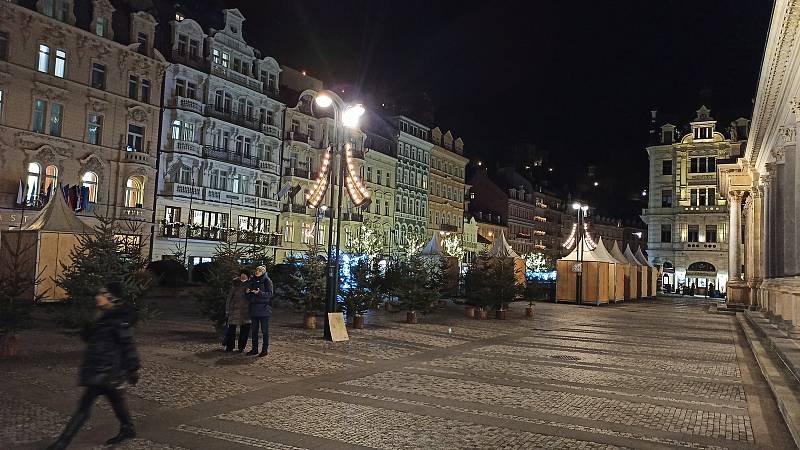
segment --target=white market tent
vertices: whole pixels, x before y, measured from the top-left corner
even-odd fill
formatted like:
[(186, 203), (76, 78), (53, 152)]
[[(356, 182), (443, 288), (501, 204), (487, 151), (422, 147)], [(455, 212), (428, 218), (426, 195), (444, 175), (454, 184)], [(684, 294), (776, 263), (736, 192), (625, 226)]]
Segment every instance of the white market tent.
[(616, 260), (607, 250), (603, 242), (602, 237), (600, 237), (598, 241), (596, 249), (594, 251), (600, 258), (609, 263), (609, 301), (614, 302), (618, 302), (624, 300), (624, 269), (623, 264)]
[(503, 231), (501, 229), (500, 235), (495, 241), (489, 253), (489, 257), (502, 257), (521, 258), (513, 249), (508, 243), (506, 239)]
[(577, 297), (576, 286), (577, 272), (574, 271), (578, 261), (582, 261), (580, 266), (581, 272), (581, 302), (600, 304), (609, 302), (609, 270), (612, 262), (596, 252), (595, 248), (586, 240), (586, 236), (582, 236), (582, 258), (578, 257), (579, 242), (570, 254), (556, 262), (557, 274), (556, 301), (575, 302)]
[(447, 256), (441, 242), (441, 237), (439, 233), (434, 232), (432, 238), (420, 252), (420, 256), (434, 256), (443, 257)]
[(658, 277), (658, 272), (656, 268), (651, 265), (648, 261), (647, 257), (643, 253), (641, 247), (638, 247), (635, 256), (639, 261), (643, 263), (643, 272), (646, 271), (648, 280), (647, 281), (647, 286), (648, 288), (646, 294), (643, 290), (643, 296), (652, 297), (656, 296), (657, 281)]
[(645, 266), (637, 259), (631, 250), (629, 245), (627, 245), (624, 254), (631, 265), (631, 278), (633, 278), (636, 273), (636, 281), (635, 298), (642, 298), (646, 295), (647, 289), (647, 269), (644, 269)]
[(609, 252), (609, 254), (622, 265), (624, 275), (623, 296), (625, 300), (636, 299), (636, 291), (637, 279), (635, 266), (632, 266), (631, 263), (621, 251), (615, 240)]

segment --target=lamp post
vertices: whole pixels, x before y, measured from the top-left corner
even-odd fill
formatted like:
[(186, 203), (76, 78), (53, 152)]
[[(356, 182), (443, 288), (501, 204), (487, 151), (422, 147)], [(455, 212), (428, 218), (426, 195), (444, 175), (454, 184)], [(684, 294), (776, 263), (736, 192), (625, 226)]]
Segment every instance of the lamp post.
[(576, 272), (576, 304), (581, 304), (582, 300), (582, 284), (583, 256), (584, 250), (583, 246), (584, 240), (584, 228), (583, 224), (585, 215), (589, 207), (586, 205), (575, 202), (572, 206), (577, 214), (577, 223), (576, 227), (577, 233), (577, 254), (579, 271)]
[[(341, 102), (334, 101), (334, 96), (324, 91), (316, 94), (314, 101), (316, 105), (322, 108), (332, 107), (334, 114), (334, 139), (332, 150), (334, 157), (338, 151), (338, 165), (335, 169), (338, 177), (338, 200), (334, 204), (334, 194), (331, 189), (327, 255), (328, 266), (326, 273), (326, 284), (324, 330), (323, 337), (327, 340), (332, 340), (328, 314), (336, 311), (336, 300), (338, 288), (338, 277), (340, 250), (339, 242), (341, 227), (341, 217), (345, 172), (345, 152), (341, 147), (344, 130), (340, 134), (339, 127), (353, 129), (358, 127), (359, 120), (365, 111), (361, 104), (347, 105)], [(333, 234), (333, 224), (334, 214), (336, 218), (336, 247), (332, 256)], [(327, 186), (332, 186), (334, 181), (334, 169), (329, 169)]]

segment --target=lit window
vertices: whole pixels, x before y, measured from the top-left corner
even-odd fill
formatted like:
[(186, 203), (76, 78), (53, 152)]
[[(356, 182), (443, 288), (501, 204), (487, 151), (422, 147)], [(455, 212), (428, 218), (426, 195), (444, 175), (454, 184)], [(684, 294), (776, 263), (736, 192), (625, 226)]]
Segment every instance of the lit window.
[(87, 133), (88, 143), (95, 145), (101, 145), (102, 141), (102, 130), (103, 118), (100, 114), (89, 114), (87, 122)]
[(47, 102), (43, 100), (39, 100), (35, 100), (32, 121), (32, 131), (38, 133), (45, 133), (45, 121), (47, 106)]
[(44, 188), (45, 192), (49, 192), (52, 188), (53, 189), (57, 186), (58, 168), (53, 165), (48, 165), (45, 170), (45, 177)]
[(227, 68), (228, 67), (230, 66), (230, 57), (229, 53), (225, 52), (223, 52), (222, 55), (222, 66)]
[(108, 20), (104, 17), (97, 17), (95, 21), (95, 34), (98, 36), (105, 37), (107, 32), (108, 24)]
[(63, 105), (57, 103), (53, 103), (50, 110), (49, 129), (50, 135), (60, 137), (62, 132), (63, 112)]
[(175, 16), (175, 20), (179, 22), (184, 20), (185, 18), (185, 17), (182, 13), (178, 12), (176, 12)]
[(143, 145), (144, 127), (131, 124), (130, 123), (128, 127), (127, 142), (127, 151), (132, 151), (139, 152), (143, 151)]
[(143, 202), (144, 190), (144, 185), (142, 177), (135, 176), (128, 179), (126, 183), (125, 198), (125, 206), (130, 208), (141, 207)]
[(38, 57), (37, 70), (40, 72), (47, 73), (49, 69), (50, 48), (46, 45), (40, 44), (39, 46)]
[(64, 78), (65, 74), (66, 62), (66, 52), (62, 50), (56, 50), (56, 58), (55, 62), (54, 75), (57, 77)]
[(89, 192), (89, 201), (93, 203), (97, 201), (97, 189), (98, 179), (97, 175), (93, 172), (84, 172), (82, 179), (82, 186), (88, 188)]
[(212, 54), (213, 58), (213, 62), (216, 64), (220, 64), (221, 62), (220, 55), (220, 51), (217, 49), (213, 49)]
[(35, 202), (38, 197), (39, 191), (39, 186), (41, 171), (41, 166), (37, 163), (29, 163), (28, 168), (28, 173), (26, 182), (26, 186), (27, 192), (26, 197), (28, 202), (31, 203)]

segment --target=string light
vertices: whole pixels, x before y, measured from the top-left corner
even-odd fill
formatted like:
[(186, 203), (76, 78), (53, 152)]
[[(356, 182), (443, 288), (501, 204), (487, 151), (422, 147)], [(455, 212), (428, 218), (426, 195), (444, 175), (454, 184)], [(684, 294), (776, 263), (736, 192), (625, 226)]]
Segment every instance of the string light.
[[(345, 147), (345, 151), (347, 172), (345, 179), (345, 183), (348, 194), (354, 206), (361, 206), (370, 196), (369, 192), (355, 171), (355, 166), (353, 158), (351, 144), (347, 143)], [(306, 203), (314, 208), (318, 207), (323, 198), (328, 186), (328, 175), (330, 168), (332, 151), (329, 149), (324, 155), (319, 174), (312, 189), (306, 193)]]
[[(584, 239), (588, 246), (590, 251), (594, 250), (597, 246), (597, 245), (592, 238), (589, 232), (588, 223), (583, 223), (584, 231)], [(577, 224), (573, 224), (572, 229), (569, 236), (562, 246), (568, 249), (572, 248), (576, 242), (576, 238)]]

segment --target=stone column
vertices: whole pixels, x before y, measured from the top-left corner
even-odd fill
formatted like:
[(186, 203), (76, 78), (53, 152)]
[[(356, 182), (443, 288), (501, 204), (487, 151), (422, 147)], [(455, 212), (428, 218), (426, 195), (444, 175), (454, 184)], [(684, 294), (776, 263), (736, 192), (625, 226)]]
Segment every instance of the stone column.
[(741, 216), (741, 205), (742, 193), (739, 191), (731, 191), (728, 199), (729, 219), (729, 229), (728, 233), (729, 247), (729, 266), (728, 270), (729, 276), (729, 281), (734, 280), (739, 280), (741, 275), (739, 254), (740, 250)]
[(766, 279), (771, 276), (771, 254), (770, 239), (771, 241), (770, 218), (771, 210), (770, 205), (772, 201), (770, 189), (770, 176), (768, 168), (766, 174), (761, 177), (762, 207), (762, 213), (760, 218), (762, 230), (762, 234), (760, 243), (761, 249), (761, 268), (762, 278)]

